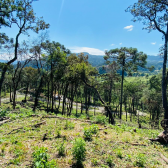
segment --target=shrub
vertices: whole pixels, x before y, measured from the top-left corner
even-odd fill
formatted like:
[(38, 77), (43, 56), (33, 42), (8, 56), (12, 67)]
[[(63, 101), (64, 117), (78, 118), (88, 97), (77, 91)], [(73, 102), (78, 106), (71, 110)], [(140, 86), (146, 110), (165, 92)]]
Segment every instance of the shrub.
[(99, 130), (98, 126), (95, 124), (94, 124), (90, 126), (91, 133), (93, 134), (97, 134)]
[(49, 155), (47, 153), (47, 148), (43, 147), (39, 148), (36, 148), (34, 152), (33, 153), (34, 162), (33, 164), (33, 168), (56, 168), (57, 166), (56, 161), (54, 160), (48, 161)]
[(56, 130), (57, 138), (60, 138), (61, 136), (61, 131), (58, 129)]
[(138, 154), (136, 158), (136, 161), (134, 162), (134, 166), (142, 167), (146, 167), (143, 165), (145, 165), (146, 161), (145, 155), (143, 154)]
[(111, 166), (112, 168), (113, 162), (113, 158), (109, 155), (107, 159), (106, 158), (106, 162), (110, 168)]
[(0, 118), (2, 118), (6, 116), (7, 112), (6, 110), (0, 109)]
[(73, 123), (70, 121), (66, 120), (65, 129), (74, 129), (75, 126), (74, 123)]
[(97, 166), (99, 164), (99, 160), (98, 160), (95, 158), (91, 159), (91, 161), (93, 166)]
[(99, 129), (97, 125), (95, 124), (92, 125), (88, 128), (84, 128), (84, 139), (89, 141), (92, 140), (92, 136), (93, 134), (97, 134)]
[(105, 124), (107, 121), (105, 116), (98, 115), (100, 116), (96, 116), (93, 120), (97, 123), (101, 124)]
[(119, 150), (117, 151), (117, 155), (121, 160), (122, 158), (122, 154), (121, 150)]
[(92, 140), (92, 133), (90, 128), (84, 128), (84, 139), (90, 141)]
[(46, 162), (47, 164), (48, 160), (47, 148), (43, 147), (39, 148), (36, 148), (35, 152), (33, 152), (34, 163), (34, 167), (36, 168), (40, 168), (45, 167), (47, 166)]
[(57, 149), (58, 149), (58, 153), (60, 156), (64, 156), (65, 154), (65, 149), (64, 142), (62, 143), (61, 144)]
[(77, 138), (73, 143), (72, 153), (73, 155), (73, 159), (77, 161), (77, 164), (81, 164), (84, 159), (85, 159), (86, 152), (85, 145), (86, 147), (85, 141), (81, 138)]

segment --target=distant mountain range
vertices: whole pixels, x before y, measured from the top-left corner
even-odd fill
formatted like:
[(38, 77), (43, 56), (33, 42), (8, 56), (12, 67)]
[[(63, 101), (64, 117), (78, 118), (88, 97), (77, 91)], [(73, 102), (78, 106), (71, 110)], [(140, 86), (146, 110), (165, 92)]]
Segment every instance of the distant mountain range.
[[(160, 56), (158, 56), (148, 55), (147, 60), (147, 65), (145, 66), (149, 67), (153, 65), (155, 68), (155, 70), (159, 70), (162, 69), (163, 58)], [(88, 60), (91, 65), (92, 63), (92, 66), (97, 67), (104, 65), (105, 65), (105, 61), (103, 57), (105, 56), (101, 55), (92, 55), (88, 53), (84, 52), (85, 55), (88, 55)]]
[[(91, 65), (98, 68), (102, 66), (103, 65), (105, 65), (104, 55), (92, 55), (86, 52), (84, 52), (84, 55), (88, 55), (88, 60)], [(160, 56), (158, 56), (148, 55), (147, 60), (147, 65), (145, 66), (149, 67), (153, 65), (155, 67), (155, 71), (157, 71), (161, 69), (162, 69), (163, 58)], [(7, 61), (5, 60), (0, 60), (0, 62), (4, 62), (3, 63)], [(34, 66), (31, 64), (28, 66), (33, 66), (35, 68), (36, 68), (34, 64)], [(147, 70), (140, 69), (140, 71), (145, 71)]]

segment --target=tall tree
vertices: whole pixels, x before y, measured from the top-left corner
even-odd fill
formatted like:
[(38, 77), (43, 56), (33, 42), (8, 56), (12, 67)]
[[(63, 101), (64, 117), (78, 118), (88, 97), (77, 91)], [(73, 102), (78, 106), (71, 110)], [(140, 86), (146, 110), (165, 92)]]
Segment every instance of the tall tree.
[(18, 32), (15, 38), (14, 51), (14, 57), (10, 60), (7, 62), (2, 71), (1, 77), (0, 80), (0, 97), (1, 95), (1, 90), (2, 86), (5, 76), (5, 74), (7, 70), (9, 65), (16, 61), (18, 56), (19, 37), (22, 34), (28, 34), (28, 30), (32, 30), (37, 33), (41, 30), (43, 30), (47, 28), (49, 28), (49, 24), (46, 24), (42, 18), (40, 18), (36, 17), (33, 9), (32, 4), (33, 0), (2, 0), (4, 1), (0, 1), (1, 7), (2, 10), (3, 5), (7, 7), (7, 10), (10, 12), (7, 12), (6, 16), (0, 18), (3, 19), (8, 19), (1, 22), (0, 21), (0, 26), (4, 25), (12, 28), (13, 25), (16, 25), (18, 28)]
[(134, 4), (128, 7), (126, 11), (131, 13), (134, 16), (133, 21), (142, 21), (142, 23), (147, 27), (143, 28), (149, 30), (149, 32), (153, 30), (158, 30), (163, 36), (165, 42), (164, 47), (163, 67), (162, 74), (162, 100), (164, 111), (164, 118), (167, 119), (168, 119), (168, 108), (166, 91), (167, 89), (167, 84), (168, 76), (166, 70), (167, 59), (167, 55), (168, 49), (167, 51), (168, 35), (168, 14), (167, 16), (168, 8), (168, 1), (166, 0), (138, 0), (138, 3), (134, 3)]
[(69, 54), (70, 52), (70, 50), (66, 49), (64, 46), (57, 42), (52, 41), (54, 42), (45, 41), (47, 42), (43, 44), (44, 48), (45, 49), (46, 49), (48, 55), (47, 60), (47, 64), (49, 64), (50, 68), (50, 73), (51, 89), (52, 106), (51, 110), (52, 110), (53, 113), (54, 101), (53, 93), (54, 89), (54, 72), (58, 71), (58, 70), (60, 67), (65, 65), (66, 61), (66, 54)]
[(122, 117), (122, 104), (123, 90), (124, 74), (126, 70), (130, 75), (131, 71), (137, 71), (138, 67), (138, 66), (143, 67), (145, 67), (147, 55), (142, 52), (137, 52), (139, 51), (135, 48), (131, 48), (121, 47), (119, 50), (118, 48), (107, 51), (106, 51), (104, 59), (110, 61), (116, 61), (121, 67), (122, 74), (121, 83), (121, 88), (120, 105), (120, 120)]

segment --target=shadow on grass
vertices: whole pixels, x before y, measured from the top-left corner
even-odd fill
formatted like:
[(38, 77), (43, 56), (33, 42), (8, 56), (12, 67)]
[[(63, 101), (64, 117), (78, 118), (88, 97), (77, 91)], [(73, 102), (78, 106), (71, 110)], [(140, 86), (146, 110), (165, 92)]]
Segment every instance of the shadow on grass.
[(84, 168), (84, 164), (83, 166), (82, 162), (77, 162), (71, 165), (73, 166), (70, 167), (75, 168)]

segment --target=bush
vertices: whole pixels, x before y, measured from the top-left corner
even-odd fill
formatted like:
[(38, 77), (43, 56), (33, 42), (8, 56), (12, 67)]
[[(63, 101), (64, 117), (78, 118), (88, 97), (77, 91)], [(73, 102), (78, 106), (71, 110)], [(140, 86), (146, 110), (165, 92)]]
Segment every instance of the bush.
[(84, 160), (86, 155), (86, 151), (85, 146), (86, 146), (85, 141), (81, 138), (77, 138), (73, 143), (72, 153), (73, 155), (73, 159), (77, 161), (77, 164), (81, 164), (83, 160)]
[(60, 156), (64, 156), (65, 154), (65, 149), (64, 142), (62, 143), (61, 144), (57, 149), (58, 149), (58, 153)]
[(106, 124), (107, 120), (105, 116), (100, 115), (95, 117), (94, 118), (93, 120), (97, 123), (102, 124)]
[(134, 162), (134, 166), (143, 167), (145, 167), (146, 159), (144, 154), (138, 154), (136, 158), (136, 161)]
[(56, 161), (54, 160), (48, 161), (49, 155), (47, 153), (48, 149), (47, 151), (47, 148), (43, 147), (39, 148), (36, 148), (34, 152), (33, 153), (34, 162), (33, 164), (33, 168), (56, 168), (57, 166)]
[(70, 121), (66, 120), (65, 129), (74, 129), (75, 126), (74, 123), (73, 123)]
[(7, 115), (7, 111), (0, 108), (0, 118), (2, 118), (6, 116)]
[(33, 152), (34, 163), (34, 167), (36, 168), (40, 168), (48, 166), (45, 164), (49, 161), (48, 160), (47, 148), (42, 147), (40, 148), (36, 148), (35, 152)]
[(97, 166), (99, 164), (99, 160), (98, 160), (95, 158), (91, 159), (91, 161), (93, 166)]
[(121, 150), (119, 150), (117, 151), (117, 155), (121, 160), (122, 158), (122, 154)]
[(90, 128), (84, 128), (84, 139), (90, 141), (92, 140), (92, 133)]
[(99, 130), (98, 126), (95, 124), (94, 124), (90, 126), (91, 133), (93, 134), (97, 134)]
[(92, 140), (92, 136), (93, 134), (97, 134), (99, 130), (98, 126), (95, 124), (92, 125), (88, 128), (84, 128), (84, 139), (89, 141)]
[(109, 155), (107, 159), (106, 158), (106, 163), (110, 166), (108, 167), (112, 167), (113, 163), (113, 158)]

